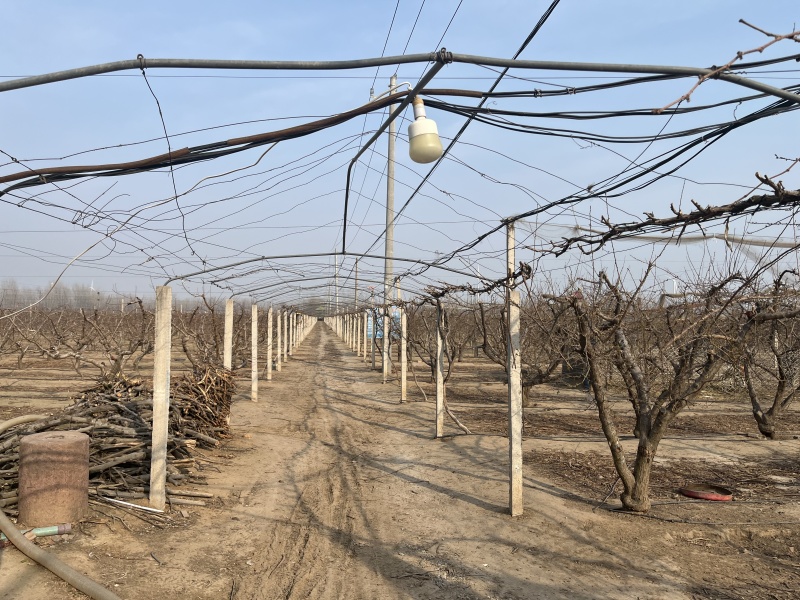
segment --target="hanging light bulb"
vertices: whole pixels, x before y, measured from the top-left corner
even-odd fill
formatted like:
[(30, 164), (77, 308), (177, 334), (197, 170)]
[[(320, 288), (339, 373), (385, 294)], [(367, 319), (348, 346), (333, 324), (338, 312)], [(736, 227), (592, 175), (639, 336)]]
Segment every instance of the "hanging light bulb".
[(414, 97), (413, 105), (415, 120), (409, 125), (408, 132), (410, 145), (409, 150), (410, 158), (416, 163), (429, 163), (438, 159), (443, 154), (443, 149), (436, 124), (433, 120), (427, 118), (422, 98)]

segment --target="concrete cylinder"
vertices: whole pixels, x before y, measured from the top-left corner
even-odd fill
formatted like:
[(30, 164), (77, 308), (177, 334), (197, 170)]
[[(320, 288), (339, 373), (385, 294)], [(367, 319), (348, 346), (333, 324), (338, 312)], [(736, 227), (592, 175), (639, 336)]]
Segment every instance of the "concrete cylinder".
[(20, 522), (31, 527), (47, 526), (62, 523), (74, 523), (88, 515), (89, 447), (89, 438), (86, 434), (72, 431), (53, 431), (24, 436), (20, 443), (18, 505)]

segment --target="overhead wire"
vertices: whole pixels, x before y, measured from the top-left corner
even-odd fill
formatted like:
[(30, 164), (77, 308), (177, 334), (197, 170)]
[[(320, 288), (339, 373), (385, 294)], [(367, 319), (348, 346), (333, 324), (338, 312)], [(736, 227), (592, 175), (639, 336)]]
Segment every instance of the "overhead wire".
[[(475, 118), (470, 115), (444, 150), (442, 155), (438, 158), (425, 176), (402, 206), (395, 214), (392, 220), (392, 223), (396, 222), (399, 217), (404, 211), (437, 169), (449, 152), (455, 145), (473, 120)], [(553, 0), (513, 57), (512, 60), (518, 58), (527, 47), (535, 36), (543, 26), (561, 0)], [(505, 68), (492, 85), (489, 90), (489, 94), (495, 90), (510, 68)], [(488, 99), (483, 97), (477, 106), (482, 107)], [(373, 243), (367, 250), (367, 252), (371, 251), (375, 243)], [(381, 235), (385, 236), (388, 226)]]
[[(81, 213), (81, 219), (111, 218), (114, 219), (117, 217), (112, 217), (112, 213), (107, 211), (111, 208), (110, 202), (114, 202), (114, 198), (109, 199), (105, 198), (104, 203), (100, 205), (99, 201), (104, 198), (107, 190), (98, 195), (94, 196), (94, 200), (87, 202), (83, 202), (86, 211)], [(663, 153), (662, 154), (663, 159), (669, 159), (665, 162), (659, 162), (659, 160), (649, 159), (648, 164), (640, 165), (638, 158), (630, 162), (627, 168), (627, 170), (635, 166), (656, 177), (662, 176), (670, 176), (674, 173), (674, 169), (671, 168), (669, 172), (661, 174), (655, 171), (660, 165), (662, 166), (666, 165), (671, 161), (678, 159), (682, 153), (674, 149), (667, 155)], [(710, 125), (705, 125), (701, 132), (701, 128), (696, 128), (692, 130), (685, 130), (681, 133), (684, 135), (705, 135), (705, 133), (709, 131), (723, 135), (729, 131), (729, 127), (743, 125), (737, 120), (736, 122), (730, 121), (724, 124)], [(615, 176), (619, 177), (626, 172), (624, 171), (605, 180), (600, 189), (603, 189), (606, 197), (614, 197), (614, 194), (607, 194), (610, 186), (610, 182), (613, 182)], [(667, 135), (661, 136), (662, 135), (651, 136), (639, 136), (640, 143), (648, 143), (652, 144), (655, 140), (669, 139)], [(636, 187), (618, 188), (612, 188), (612, 191), (619, 188), (620, 192), (616, 197), (625, 193), (639, 189), (643, 189), (643, 184), (636, 184)], [(773, 116), (768, 114), (768, 110), (765, 110), (760, 113), (753, 113), (744, 119), (750, 118), (754, 121), (765, 117), (766, 116)], [(582, 116), (575, 113), (567, 113), (565, 112), (560, 115), (554, 114), (549, 114), (548, 117), (559, 118), (572, 118), (576, 116), (582, 119)], [(787, 105), (777, 105), (773, 104), (774, 115), (780, 114), (783, 112), (788, 112)], [(177, 167), (173, 161), (169, 159), (156, 168), (167, 168), (172, 169)], [(162, 259), (168, 255), (166, 248), (163, 248), (164, 253), (151, 258), (157, 262), (161, 261), (160, 264), (165, 264)], [(618, 143), (620, 137), (626, 137), (624, 136), (610, 136), (615, 139), (603, 140), (600, 138), (597, 139), (597, 143), (602, 142), (600, 141)], [(635, 180), (628, 177), (624, 183), (626, 185), (632, 184)], [(599, 195), (592, 195), (582, 198), (584, 199), (595, 198), (602, 197)], [(457, 255), (465, 257), (468, 256), (469, 251), (464, 251)], [(459, 110), (468, 111), (466, 110), (475, 111), (470, 107), (460, 107)], [(163, 228), (159, 229), (155, 229), (154, 231), (162, 234), (165, 232)], [(727, 101), (715, 106), (720, 106), (724, 104), (732, 104), (734, 101)], [(676, 110), (669, 113), (673, 115), (680, 114), (684, 114)], [(169, 218), (169, 212), (164, 213), (164, 217), (167, 221)], [(188, 235), (184, 226), (183, 231), (188, 242)], [(241, 253), (240, 249), (231, 248), (232, 251)], [(530, 117), (535, 113), (527, 113), (523, 116)], [(231, 228), (223, 228), (222, 231), (231, 231)], [(762, 95), (748, 97), (754, 99), (754, 98), (762, 97)], [(633, 175), (643, 176), (643, 173), (637, 173)], [(438, 193), (447, 193), (442, 190), (437, 190)], [(576, 139), (583, 139), (582, 137), (575, 135)], [(495, 118), (501, 113), (496, 111)], [(494, 183), (504, 183), (498, 180), (497, 179)], [(189, 162), (185, 164), (180, 166), (188, 166)], [(548, 128), (543, 128), (544, 132), (548, 130)], [(447, 106), (447, 103), (442, 103), (443, 106)], [(683, 151), (687, 151), (691, 149), (690, 147)], [(658, 179), (652, 179), (651, 183)], [(123, 217), (122, 212), (118, 216)], [(695, 153), (690, 159), (697, 155)], [(684, 161), (679, 167), (686, 163)], [(91, 221), (84, 221), (87, 223), (91, 223)], [(486, 123), (494, 125), (496, 123)], [(679, 147), (679, 151), (684, 149)], [(462, 162), (462, 167), (466, 164)], [(555, 130), (550, 128), (551, 132)], [(171, 154), (171, 148), (168, 154)], [(140, 171), (131, 171), (134, 172), (142, 172)], [(507, 96), (511, 98), (515, 96)], [(454, 107), (458, 105), (450, 105)], [(177, 190), (175, 195), (177, 198)], [(539, 199), (543, 201), (543, 197)], [(51, 202), (51, 206), (54, 206)]]

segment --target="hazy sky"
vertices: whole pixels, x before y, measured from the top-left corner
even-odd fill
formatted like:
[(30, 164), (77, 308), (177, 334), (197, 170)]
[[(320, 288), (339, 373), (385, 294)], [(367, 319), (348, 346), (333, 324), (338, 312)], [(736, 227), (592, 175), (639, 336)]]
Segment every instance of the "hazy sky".
[[(331, 252), (340, 248), (346, 165), (387, 115), (383, 109), (318, 133), (278, 144), (253, 167), (267, 146), (182, 168), (114, 177), (87, 178), (25, 189), (0, 197), (0, 281), (14, 279), (22, 286), (47, 286), (68, 262), (136, 212), (129, 224), (84, 255), (66, 271), (63, 281), (146, 296), (169, 277), (263, 256)], [(288, 60), (341, 60), (430, 52), (442, 46), (455, 53), (512, 58), (550, 1), (400, 0), (320, 2), (30, 2), (4, 4), (4, 34), (0, 39), (0, 81), (135, 57)], [(114, 163), (157, 155), (172, 150), (280, 129), (357, 108), (385, 89), (395, 66), (348, 71), (302, 72), (147, 70), (147, 82), (137, 70), (0, 93), (0, 176), (29, 168)], [(508, 130), (474, 122), (397, 221), (395, 255), (428, 261), (468, 243), (507, 217), (639, 170), (650, 160), (700, 135), (641, 143), (585, 142), (580, 134), (564, 137)], [(520, 58), (525, 59), (697, 66), (721, 64), (769, 39), (737, 21), (743, 19), (773, 33), (789, 33), (800, 19), (797, 1), (682, 0), (667, 2), (563, 0)], [(753, 122), (724, 136), (671, 176), (620, 197), (587, 201), (543, 215), (540, 220), (558, 225), (596, 225), (603, 214), (617, 221), (638, 219), (645, 210), (669, 215), (669, 205), (720, 204), (736, 200), (757, 184), (753, 173), (779, 174), (798, 154), (798, 114), (791, 112)], [(236, 292), (266, 286), (254, 295), (271, 303), (328, 293), (333, 257), (298, 260), (269, 260), (195, 279), (186, 288)], [(507, 117), (528, 126), (642, 138), (737, 120), (774, 102), (770, 97), (672, 117), (647, 114), (598, 120)], [(556, 97), (492, 99), (487, 108), (527, 112), (623, 111), (661, 107), (683, 95), (695, 80), (678, 80)], [(387, 141), (384, 135), (354, 168), (348, 221), (348, 252), (383, 254)], [(627, 78), (617, 74), (512, 70), (497, 89), (506, 91), (578, 88)], [(639, 265), (662, 247), (616, 245), (619, 254), (588, 259), (574, 254), (541, 262), (542, 277), (609, 263)], [(490, 276), (502, 274), (505, 237), (500, 231), (448, 263), (454, 269)], [(408, 160), (405, 119), (398, 126), (395, 206), (401, 207), (431, 168)], [(497, 77), (497, 69), (449, 64), (428, 87), (487, 91)], [(708, 242), (703, 249), (670, 249), (660, 260), (665, 280), (726, 254), (723, 242)], [(686, 108), (754, 95), (753, 91), (713, 80), (696, 91)], [(800, 84), (800, 64), (791, 61), (744, 74), (778, 88)], [(465, 277), (434, 269), (404, 278), (404, 288), (413, 291), (436, 281), (466, 281)], [(464, 123), (466, 117), (428, 108), (446, 144)], [(380, 287), (382, 260), (362, 260), (359, 288)], [(521, 227), (518, 239), (525, 245), (569, 234), (564, 227), (541, 228), (535, 241), (530, 227)], [(784, 41), (745, 62), (800, 53), (800, 45)], [(398, 80), (414, 84), (429, 66), (418, 63), (397, 68)], [(756, 220), (734, 224), (742, 235), (777, 235)], [(342, 296), (352, 297), (353, 258), (341, 264)], [(799, 168), (782, 177), (787, 188), (798, 189)], [(445, 102), (474, 107), (476, 99), (440, 96)], [(394, 272), (403, 274), (411, 265), (398, 260)], [(793, 238), (793, 221), (779, 235)], [(527, 261), (533, 254), (520, 247), (518, 258)]]

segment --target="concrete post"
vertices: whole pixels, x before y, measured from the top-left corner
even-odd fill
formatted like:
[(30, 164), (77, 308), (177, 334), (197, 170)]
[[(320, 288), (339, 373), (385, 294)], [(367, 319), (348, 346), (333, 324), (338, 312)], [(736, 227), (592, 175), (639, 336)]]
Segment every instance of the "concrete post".
[(369, 312), (365, 310), (363, 316), (363, 342), (364, 350), (363, 354), (365, 364), (368, 360), (368, 350), (369, 338), (368, 334), (369, 318)]
[(276, 326), (277, 330), (276, 335), (276, 371), (279, 372), (282, 370), (282, 311), (279, 309), (276, 313)]
[(376, 356), (377, 334), (377, 328), (376, 319), (374, 313), (370, 315), (372, 328), (371, 347), (371, 366), (372, 370), (376, 370)]
[(288, 345), (289, 341), (288, 322), (288, 318), (289, 310), (283, 310), (283, 348), (282, 350), (283, 354), (284, 362), (288, 363)]
[(443, 435), (444, 419), (444, 356), (443, 325), (443, 310), (440, 301), (437, 301), (436, 322), (436, 370), (435, 374), (436, 388), (436, 409), (435, 437), (440, 439)]
[(258, 313), (258, 306), (254, 303), (251, 308), (251, 401), (258, 402)]
[(288, 316), (289, 320), (289, 341), (288, 352), (289, 356), (293, 356), (294, 352), (294, 346), (296, 342), (295, 337), (295, 313), (291, 312)]
[(267, 317), (268, 321), (267, 326), (267, 381), (272, 381), (273, 341), (273, 308), (271, 305), (268, 310)]
[[(391, 361), (390, 353), (390, 337), (389, 333), (390, 305), (392, 296), (393, 256), (394, 228), (395, 157), (396, 122), (392, 121), (389, 126), (388, 131), (387, 164), (387, 189), (385, 242), (384, 287), (384, 294), (383, 301), (384, 307), (383, 324), (382, 365), (383, 383), (385, 384), (389, 378)], [(390, 78), (390, 89), (396, 85), (396, 75)], [(388, 108), (390, 112), (396, 107), (392, 105)]]
[(153, 386), (153, 426), (152, 430), (150, 480), (149, 502), (152, 507), (163, 511), (166, 501), (166, 465), (169, 409), (171, 342), (172, 290), (167, 286), (158, 286), (156, 290), (155, 336)]
[(356, 356), (359, 357), (361, 356), (362, 329), (361, 326), (361, 314), (357, 311), (354, 316), (354, 321), (355, 327), (354, 331), (355, 343), (355, 348)]
[(383, 315), (382, 363), (382, 367), (383, 383), (385, 384), (389, 377), (390, 365), (391, 359), (389, 353), (390, 352), (389, 345), (390, 338), (389, 333), (390, 328), (389, 317), (390, 308), (388, 304), (384, 306)]
[(407, 314), (405, 308), (401, 306), (400, 310), (401, 326), (400, 353), (401, 355), (400, 363), (401, 367), (400, 373), (401, 395), (401, 402), (405, 402), (407, 399)]
[(223, 365), (226, 370), (231, 370), (232, 366), (232, 351), (233, 329), (233, 319), (234, 303), (233, 299), (227, 299), (225, 306), (224, 331), (224, 344)]
[(515, 246), (514, 223), (509, 223), (507, 227), (507, 264), (506, 309), (508, 322), (507, 333), (507, 349), (509, 444), (509, 509), (512, 516), (523, 515), (522, 445), (522, 423), (523, 417), (521, 375), (521, 369), (519, 291), (512, 289), (513, 282), (511, 278), (515, 269)]
[(353, 334), (354, 328), (353, 319), (353, 315), (349, 314), (347, 317), (347, 324), (348, 336), (347, 334), (348, 342), (348, 346), (351, 351), (353, 351), (355, 347), (354, 342), (355, 339)]

